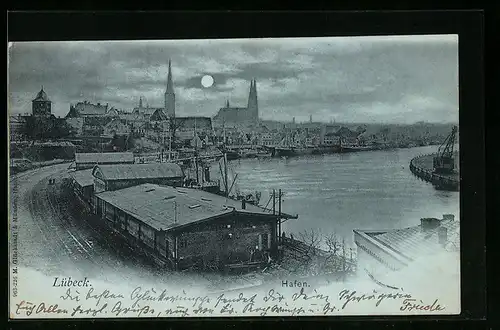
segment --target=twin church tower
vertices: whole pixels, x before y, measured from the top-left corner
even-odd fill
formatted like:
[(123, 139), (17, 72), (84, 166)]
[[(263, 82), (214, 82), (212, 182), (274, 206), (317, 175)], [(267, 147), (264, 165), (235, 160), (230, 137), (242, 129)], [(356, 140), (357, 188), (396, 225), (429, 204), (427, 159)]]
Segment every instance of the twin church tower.
[(258, 125), (259, 121), (258, 96), (257, 95), (257, 83), (255, 79), (252, 79), (250, 85), (247, 107), (234, 107), (230, 106), (229, 101), (226, 101), (225, 107), (221, 108), (217, 114), (214, 118), (214, 124), (221, 126), (223, 125), (228, 126), (254, 126)]

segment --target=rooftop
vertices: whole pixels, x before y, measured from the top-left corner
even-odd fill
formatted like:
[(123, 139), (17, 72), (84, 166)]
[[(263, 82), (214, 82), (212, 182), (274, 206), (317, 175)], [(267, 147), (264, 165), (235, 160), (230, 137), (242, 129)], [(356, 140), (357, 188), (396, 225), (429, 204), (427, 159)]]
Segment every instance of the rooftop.
[(107, 111), (108, 106), (107, 104), (103, 104), (97, 103), (98, 104), (93, 104), (87, 101), (83, 101), (85, 102), (79, 102), (75, 105), (75, 109), (82, 115), (89, 115), (87, 116), (96, 115), (105, 115)]
[(96, 194), (100, 198), (120, 209), (123, 210), (152, 227), (158, 230), (166, 230), (193, 223), (213, 217), (231, 213), (235, 208), (238, 212), (269, 215), (270, 213), (259, 207), (249, 204), (245, 210), (241, 210), (241, 202), (225, 198), (221, 196), (196, 189), (180, 188), (176, 188), (151, 184), (144, 184), (114, 191), (108, 191)]
[(382, 231), (370, 231), (356, 230), (356, 232), (366, 234), (370, 239), (391, 251), (403, 257), (408, 260), (414, 260), (421, 256), (433, 254), (444, 247), (439, 242), (439, 228), (447, 228), (447, 246), (454, 243), (458, 248), (459, 244), (459, 221), (452, 219), (442, 219), (437, 227), (430, 229), (423, 229), (421, 225), (401, 229)]
[(147, 164), (127, 164), (105, 165), (97, 165), (92, 173), (92, 174), (105, 180), (115, 180), (157, 178), (172, 178), (183, 177), (183, 173), (181, 168), (179, 165), (172, 163), (149, 163)]
[(93, 163), (98, 164), (113, 163), (124, 162), (122, 163), (130, 162), (134, 162), (134, 157), (133, 153), (129, 152), (112, 152), (108, 153), (75, 153), (75, 163)]
[(73, 172), (70, 174), (73, 179), (82, 187), (93, 185), (94, 181), (94, 178), (92, 174), (92, 169), (87, 169), (89, 170), (82, 170)]
[(34, 100), (32, 101), (48, 101), (50, 102), (46, 93), (43, 89), (43, 86), (42, 88), (38, 93)]

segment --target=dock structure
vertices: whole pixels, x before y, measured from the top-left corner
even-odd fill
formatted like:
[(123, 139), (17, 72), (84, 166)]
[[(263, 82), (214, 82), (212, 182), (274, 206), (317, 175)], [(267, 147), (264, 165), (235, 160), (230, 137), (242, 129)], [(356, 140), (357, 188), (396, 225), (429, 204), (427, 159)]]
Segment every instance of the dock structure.
[(433, 165), (433, 160), (436, 154), (427, 154), (418, 156), (414, 158), (410, 161), (410, 170), (414, 175), (423, 180), (432, 183), (437, 189), (442, 190), (459, 191), (460, 184), (459, 171), (459, 161), (458, 152), (456, 152), (454, 158), (456, 171), (452, 173), (435, 173)]

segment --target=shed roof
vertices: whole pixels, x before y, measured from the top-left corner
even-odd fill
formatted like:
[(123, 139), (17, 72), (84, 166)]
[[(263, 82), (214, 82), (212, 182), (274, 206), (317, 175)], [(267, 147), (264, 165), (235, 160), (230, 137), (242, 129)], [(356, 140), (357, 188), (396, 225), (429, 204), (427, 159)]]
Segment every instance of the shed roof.
[(73, 179), (82, 187), (93, 185), (94, 179), (93, 175), (92, 174), (92, 169), (87, 169), (89, 170), (82, 170), (73, 172), (70, 174)]
[(134, 157), (133, 153), (129, 152), (111, 152), (107, 153), (75, 153), (75, 163), (92, 163), (97, 164), (114, 163), (118, 163), (122, 162), (125, 163), (134, 162)]
[(265, 211), (261, 208), (249, 204), (246, 210), (241, 210), (241, 203), (239, 202), (197, 189), (177, 188), (155, 185), (157, 184), (144, 184), (119, 190), (102, 192), (95, 195), (99, 198), (130, 214), (150, 226), (158, 230), (168, 230), (214, 217), (231, 213), (235, 209), (239, 212), (255, 214), (257, 213), (269, 215), (269, 212)]
[(105, 180), (141, 179), (152, 178), (172, 178), (183, 177), (183, 173), (181, 168), (179, 165), (172, 163), (150, 163), (146, 164), (127, 164), (105, 165), (97, 165), (92, 172), (93, 175), (98, 176)]
[(432, 229), (423, 230), (421, 225), (400, 229), (384, 231), (362, 231), (370, 238), (396, 253), (408, 259), (413, 260), (421, 256), (430, 255), (443, 248), (439, 241), (438, 233), (440, 228), (447, 228), (448, 244), (458, 244), (459, 234), (459, 221), (455, 220), (440, 220), (440, 226)]

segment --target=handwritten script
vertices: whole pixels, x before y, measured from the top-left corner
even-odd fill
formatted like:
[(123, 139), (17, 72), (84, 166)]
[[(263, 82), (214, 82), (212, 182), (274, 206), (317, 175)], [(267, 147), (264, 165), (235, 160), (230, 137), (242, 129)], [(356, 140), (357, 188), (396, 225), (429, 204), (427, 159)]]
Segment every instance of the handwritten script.
[(344, 289), (337, 294), (331, 296), (315, 289), (298, 288), (293, 291), (288, 290), (282, 291), (271, 289), (262, 293), (235, 292), (201, 295), (194, 295), (184, 292), (176, 293), (163, 289), (137, 287), (129, 292), (114, 292), (109, 289), (98, 290), (94, 288), (69, 287), (59, 291), (53, 298), (38, 301), (25, 299), (14, 302), (13, 317), (55, 317), (57, 316), (78, 318), (89, 317), (98, 318), (121, 317), (189, 317), (212, 316), (265, 316), (336, 315), (346, 314), (358, 308), (374, 310), (388, 304), (402, 312), (420, 312), (424, 313), (441, 312), (445, 310), (445, 306), (436, 299), (432, 301), (422, 301), (408, 293), (400, 292), (375, 292), (366, 293)]

